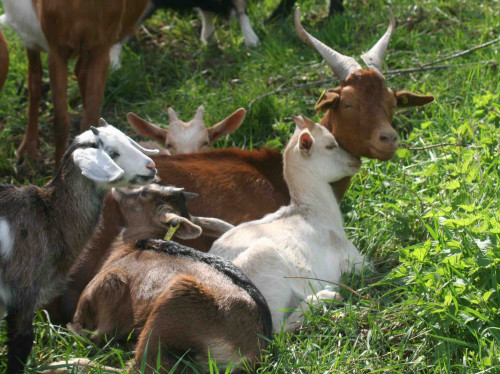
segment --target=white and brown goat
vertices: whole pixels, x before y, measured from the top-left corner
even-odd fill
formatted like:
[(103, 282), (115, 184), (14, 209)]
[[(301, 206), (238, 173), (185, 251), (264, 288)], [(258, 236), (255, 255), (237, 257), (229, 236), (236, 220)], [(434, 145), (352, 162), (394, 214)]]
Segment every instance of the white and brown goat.
[(34, 186), (17, 187), (10, 185), (0, 185), (0, 309), (7, 312), (8, 359), (7, 373), (17, 373), (22, 372), (33, 342), (33, 315), (35, 308), (44, 304), (63, 290), (67, 274), (93, 233), (98, 223), (103, 197), (111, 187), (150, 183), (156, 176), (155, 163), (144, 154), (150, 153), (120, 131), (102, 121), (101, 128), (89, 130), (78, 136), (64, 155), (60, 169), (49, 184), (41, 188)]
[(181, 355), (189, 350), (200, 364), (207, 363), (208, 355), (218, 363), (238, 363), (244, 360), (255, 362), (266, 343), (259, 335), (271, 337), (271, 316), (263, 297), (251, 282), (230, 262), (215, 256), (205, 254), (173, 242), (149, 240), (135, 241), (144, 238), (162, 238), (170, 227), (180, 226), (175, 233), (177, 238), (189, 239), (199, 236), (203, 230), (216, 238), (233, 226), (217, 219), (188, 216), (185, 201), (193, 196), (179, 189), (157, 185), (126, 191), (114, 190), (113, 194), (120, 206), (127, 225), (111, 247), (109, 256), (98, 273), (87, 286), (81, 295), (71, 328), (80, 333), (82, 329), (94, 331), (98, 339), (104, 335), (125, 339), (133, 332), (138, 339), (135, 357), (137, 369), (145, 359), (148, 373), (156, 368), (158, 353), (161, 348), (161, 368), (168, 372), (177, 361), (172, 351)]
[(80, 127), (82, 132), (98, 121), (110, 62), (110, 52), (112, 45), (124, 37), (135, 33), (135, 23), (145, 8), (148, 0), (122, 0), (112, 1), (90, 0), (85, 1), (75, 0), (3, 0), (4, 15), (0, 16), (0, 24), (9, 24), (26, 44), (28, 60), (28, 88), (29, 100), (28, 123), (23, 140), (17, 151), (17, 158), (38, 159), (39, 136), (38, 131), (38, 113), (42, 90), (42, 68), (40, 51), (48, 52), (48, 59), (54, 116), (53, 130), (55, 146), (55, 156), (56, 164), (60, 162), (66, 148), (69, 134), (70, 122), (67, 105), (68, 59), (78, 56), (75, 71), (84, 109)]
[[(353, 268), (359, 273), (365, 264), (364, 257), (348, 239), (344, 231), (340, 209), (330, 184), (345, 177), (354, 175), (360, 167), (359, 159), (351, 155), (341, 148), (330, 132), (324, 127), (314, 123), (307, 118), (294, 117), (297, 129), (288, 144), (284, 153), (284, 174), (291, 196), (291, 203), (257, 221), (244, 223), (229, 231), (216, 241), (209, 252), (230, 260), (244, 272), (263, 294), (271, 311), (274, 331), (280, 331), (285, 321), (284, 330), (293, 331), (300, 326), (302, 319), (302, 310), (310, 303), (315, 303), (322, 299), (338, 299), (339, 295), (334, 291), (326, 289), (323, 281), (338, 282), (341, 275)], [(298, 309), (289, 316), (283, 309)]]
[(241, 108), (237, 110), (219, 123), (207, 128), (203, 119), (204, 107), (200, 106), (192, 120), (188, 122), (184, 122), (179, 119), (173, 108), (168, 108), (169, 126), (168, 130), (164, 129), (145, 120), (132, 113), (127, 114), (128, 121), (137, 133), (141, 135), (159, 142), (166, 147), (168, 154), (180, 154), (198, 152), (206, 150), (215, 143), (215, 141), (223, 135), (230, 134), (239, 128), (245, 117), (245, 110)]

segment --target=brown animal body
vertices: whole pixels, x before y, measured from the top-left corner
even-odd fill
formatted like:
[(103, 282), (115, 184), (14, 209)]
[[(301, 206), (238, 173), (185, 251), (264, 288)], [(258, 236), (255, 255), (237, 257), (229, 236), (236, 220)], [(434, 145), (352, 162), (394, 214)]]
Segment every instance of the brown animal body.
[[(250, 151), (234, 149), (228, 149), (174, 156), (159, 155), (153, 158), (157, 166), (161, 183), (182, 187), (199, 194), (200, 199), (187, 203), (192, 214), (220, 218), (234, 225), (259, 218), (290, 202), (290, 196), (283, 178), (283, 162), (281, 154), (277, 150), (265, 149)], [(433, 101), (433, 96), (425, 96), (403, 91), (394, 91), (388, 87), (378, 65), (369, 70), (362, 69), (354, 59), (340, 54), (315, 39), (314, 46), (327, 56), (335, 55), (351, 64), (347, 72), (327, 60), (341, 80), (341, 86), (327, 91), (320, 99), (316, 108), (326, 112), (320, 123), (329, 129), (344, 149), (356, 156), (388, 160), (393, 157), (398, 146), (398, 135), (391, 126), (394, 110), (398, 107), (422, 106)], [(89, 248), (90, 257), (99, 258), (105, 253), (110, 241), (109, 235), (117, 234), (116, 222), (120, 220), (120, 214), (112, 204), (105, 204), (103, 210), (103, 232), (96, 233), (95, 240)], [(86, 264), (83, 260), (75, 276), (88, 282), (95, 271), (92, 263)], [(214, 239), (203, 237), (190, 243), (191, 247), (207, 252)], [(341, 199), (348, 187), (351, 178), (346, 178), (333, 185), (337, 199)], [(376, 56), (365, 54), (367, 61), (380, 59), (386, 49), (378, 42), (372, 49)], [(73, 283), (70, 288), (77, 294), (87, 283)], [(304, 38), (313, 38), (306, 34), (297, 18), (298, 33)], [(395, 24), (391, 16), (391, 25), (388, 30), (389, 36)], [(388, 44), (387, 31), (380, 41)]]
[(189, 349), (195, 352), (198, 360), (206, 363), (208, 348), (212, 357), (221, 363), (234, 359), (239, 360), (238, 352), (248, 360), (253, 361), (258, 357), (260, 348), (265, 346), (265, 342), (259, 342), (258, 335), (270, 336), (270, 312), (261, 294), (235, 266), (225, 260), (170, 242), (158, 241), (144, 242), (136, 248), (135, 241), (142, 238), (162, 238), (170, 226), (179, 226), (174, 235), (179, 238), (191, 239), (200, 235), (202, 230), (217, 238), (233, 226), (216, 219), (190, 216), (186, 207), (186, 201), (194, 195), (175, 188), (152, 185), (151, 186), (112, 192), (126, 221), (126, 227), (111, 246), (104, 264), (82, 293), (71, 327), (79, 333), (83, 329), (96, 331), (98, 340), (104, 334), (127, 338), (133, 330), (138, 340), (135, 363), (140, 366), (147, 348), (146, 362), (150, 366), (155, 365), (158, 352), (158, 344), (162, 345), (162, 365), (168, 371), (176, 361), (167, 353), (167, 348), (184, 352)]
[(7, 76), (9, 63), (9, 54), (7, 42), (3, 33), (1, 29), (0, 30), (0, 90), (1, 90), (5, 82)]
[(67, 106), (68, 59), (78, 57), (75, 69), (84, 109), (80, 127), (82, 131), (87, 130), (93, 123), (97, 125), (110, 61), (110, 50), (113, 44), (126, 35), (133, 34), (136, 22), (147, 4), (147, 0), (134, 1), (130, 0), (105, 1), (97, 0), (34, 0), (30, 1), (4, 0), (6, 22), (12, 25), (24, 40), (27, 48), (28, 62), (28, 82), (29, 100), (28, 123), (25, 135), (17, 154), (18, 158), (25, 157), (35, 161), (38, 157), (38, 109), (41, 97), (42, 69), (40, 52), (45, 50), (49, 54), (48, 58), (52, 99), (54, 107), (54, 121), (53, 125), (56, 163), (59, 162), (66, 148), (69, 134), (70, 123)]

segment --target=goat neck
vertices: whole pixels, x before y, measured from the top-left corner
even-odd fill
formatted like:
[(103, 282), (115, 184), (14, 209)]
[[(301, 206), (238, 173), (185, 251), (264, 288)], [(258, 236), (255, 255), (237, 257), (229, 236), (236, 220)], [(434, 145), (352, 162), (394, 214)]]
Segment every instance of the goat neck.
[(58, 172), (49, 184), (42, 188), (47, 195), (47, 208), (52, 209), (53, 225), (59, 227), (59, 232), (63, 237), (65, 243), (72, 243), (72, 247), (69, 251), (65, 253), (64, 258), (60, 259), (59, 267), (62, 271), (66, 272), (80, 253), (85, 244), (89, 241), (98, 223), (105, 191), (96, 190), (95, 183), (83, 176), (79, 168), (75, 165), (70, 157), (73, 149), (70, 148), (63, 159), (63, 163)]
[(313, 171), (294, 162), (294, 168), (285, 167), (288, 161), (285, 157), (285, 165), (284, 174), (291, 196), (291, 206), (294, 206), (302, 210), (314, 220), (316, 220), (335, 225), (337, 227), (342, 227), (342, 218), (338, 203), (330, 184), (318, 181)]

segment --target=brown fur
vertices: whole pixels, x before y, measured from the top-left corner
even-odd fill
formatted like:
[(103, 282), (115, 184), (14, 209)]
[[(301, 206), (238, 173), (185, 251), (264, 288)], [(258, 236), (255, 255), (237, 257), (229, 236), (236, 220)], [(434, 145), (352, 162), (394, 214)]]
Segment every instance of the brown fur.
[[(68, 70), (67, 65), (70, 58), (78, 57), (75, 69), (84, 109), (80, 127), (82, 131), (98, 123), (100, 106), (102, 101), (109, 65), (109, 52), (112, 45), (126, 35), (134, 32), (135, 22), (139, 17), (147, 4), (147, 0), (120, 0), (112, 1), (90, 0), (32, 0), (49, 46), (49, 68), (52, 99), (54, 106), (54, 122), (53, 126), (55, 146), (55, 158), (58, 165), (66, 148), (69, 133), (70, 123), (67, 107), (67, 84)], [(29, 70), (28, 75), (29, 97), (28, 125), (23, 141), (18, 149), (18, 158), (25, 157), (35, 161), (38, 157), (38, 109), (41, 93), (41, 79), (42, 75), (40, 50), (28, 49)]]
[(4, 35), (1, 29), (0, 30), (0, 92), (5, 82), (7, 76), (9, 64), (9, 56), (8, 45)]
[[(162, 355), (162, 365), (167, 373), (176, 361), (170, 354), (170, 350), (181, 352), (188, 350), (195, 354), (198, 361), (205, 362), (209, 348), (213, 358), (229, 361), (238, 351), (249, 361), (255, 361), (265, 343), (257, 338), (264, 333), (258, 308), (252, 298), (224, 275), (206, 264), (188, 257), (174, 256), (147, 250), (137, 251), (132, 242), (124, 243), (119, 240), (114, 245), (113, 253), (104, 264), (101, 272), (88, 284), (79, 301), (72, 326), (79, 333), (83, 329), (95, 331), (99, 336), (105, 335), (126, 338), (133, 330), (138, 339), (135, 360), (138, 368), (144, 358), (148, 366), (155, 368), (160, 343)], [(147, 348), (147, 356), (143, 357)]]

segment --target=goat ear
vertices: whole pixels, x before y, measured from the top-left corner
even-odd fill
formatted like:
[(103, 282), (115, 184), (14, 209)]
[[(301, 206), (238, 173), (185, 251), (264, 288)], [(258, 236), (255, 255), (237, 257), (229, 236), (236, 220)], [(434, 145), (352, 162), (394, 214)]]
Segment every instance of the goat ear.
[(314, 140), (311, 135), (311, 134), (308, 129), (306, 129), (301, 132), (299, 136), (299, 140), (298, 142), (299, 148), (302, 154), (306, 156), (310, 156), (312, 147), (314, 142)]
[(195, 224), (201, 227), (204, 235), (215, 238), (218, 238), (227, 231), (233, 228), (234, 226), (222, 220), (216, 218), (206, 217), (191, 217), (191, 221)]
[(313, 131), (313, 130), (316, 125), (313, 121), (308, 118), (304, 116), (292, 116), (293, 119), (296, 124), (296, 125), (299, 130), (303, 130), (308, 129), (309, 131)]
[(333, 89), (331, 89), (323, 93), (317, 102), (314, 108), (318, 111), (325, 111), (331, 108), (333, 108), (337, 105), (340, 95), (340, 87)]
[(153, 139), (159, 142), (164, 145), (166, 142), (168, 131), (157, 126), (139, 117), (131, 112), (127, 114), (127, 119), (129, 123), (137, 133), (147, 138)]
[(185, 218), (173, 213), (165, 213), (160, 219), (161, 222), (166, 224), (169, 226), (175, 226), (179, 225), (179, 227), (175, 232), (174, 236), (180, 239), (194, 239), (200, 236), (202, 232), (202, 228), (194, 223)]
[(119, 188), (117, 188), (113, 187), (110, 192), (111, 192), (111, 195), (116, 202), (119, 203), (125, 195), (123, 191)]
[(169, 120), (170, 123), (174, 122), (179, 121), (178, 117), (176, 113), (173, 109), (174, 108), (168, 108), (168, 112)]
[(211, 127), (207, 129), (209, 136), (209, 145), (212, 145), (217, 139), (223, 135), (232, 133), (239, 128), (245, 118), (246, 112), (242, 107), (233, 113), (222, 121)]
[(98, 182), (113, 182), (120, 178), (125, 172), (111, 159), (107, 153), (100, 149), (92, 148), (85, 148), (83, 149), (76, 149), (73, 153), (73, 159), (76, 165), (80, 168), (83, 175), (92, 180)]
[(430, 95), (419, 95), (411, 92), (405, 91), (396, 91), (395, 95), (397, 102), (397, 107), (399, 108), (410, 107), (423, 106), (428, 104), (434, 101), (434, 96)]

